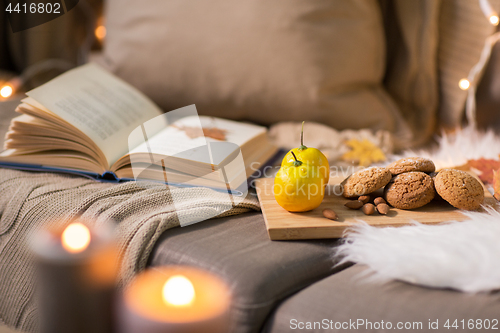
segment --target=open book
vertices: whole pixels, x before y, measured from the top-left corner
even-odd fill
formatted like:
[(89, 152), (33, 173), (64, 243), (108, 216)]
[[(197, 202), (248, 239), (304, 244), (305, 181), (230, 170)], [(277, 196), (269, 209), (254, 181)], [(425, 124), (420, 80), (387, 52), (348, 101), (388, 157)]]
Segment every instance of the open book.
[(133, 87), (94, 64), (88, 64), (69, 71), (41, 86), (26, 93), (28, 95), (16, 109), (21, 115), (13, 119), (5, 139), (4, 150), (0, 155), (0, 166), (28, 170), (55, 171), (75, 173), (103, 181), (114, 181), (146, 179), (179, 185), (198, 186), (226, 189), (235, 189), (246, 183), (248, 178), (276, 154), (277, 149), (269, 142), (266, 127), (205, 116), (198, 116), (194, 104), (165, 114), (149, 99)]

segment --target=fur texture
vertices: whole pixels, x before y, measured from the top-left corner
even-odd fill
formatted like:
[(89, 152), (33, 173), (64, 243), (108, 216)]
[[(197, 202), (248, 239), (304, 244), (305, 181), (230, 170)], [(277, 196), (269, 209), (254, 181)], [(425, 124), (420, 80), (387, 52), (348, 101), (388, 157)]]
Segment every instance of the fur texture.
[(336, 256), (344, 256), (342, 263), (349, 261), (367, 265), (373, 273), (369, 279), (383, 281), (394, 279), (431, 287), (451, 288), (467, 292), (480, 292), (500, 289), (500, 213), (488, 207), (485, 213), (473, 212), (463, 212), (470, 219), (462, 222), (449, 222), (438, 225), (425, 225), (414, 222), (413, 226), (394, 228), (375, 228), (364, 223), (356, 226), (350, 231), (343, 244), (337, 249)]
[[(466, 164), (469, 159), (477, 159), (481, 158), (492, 159), (498, 159), (500, 152), (500, 136), (496, 135), (493, 130), (479, 131), (471, 126), (462, 129), (458, 129), (454, 132), (450, 134), (442, 133), (441, 137), (435, 138), (438, 144), (434, 149), (422, 150), (408, 150), (403, 152), (402, 157), (418, 156), (428, 158), (434, 161), (437, 169), (458, 166)], [(399, 155), (396, 159), (401, 158)]]

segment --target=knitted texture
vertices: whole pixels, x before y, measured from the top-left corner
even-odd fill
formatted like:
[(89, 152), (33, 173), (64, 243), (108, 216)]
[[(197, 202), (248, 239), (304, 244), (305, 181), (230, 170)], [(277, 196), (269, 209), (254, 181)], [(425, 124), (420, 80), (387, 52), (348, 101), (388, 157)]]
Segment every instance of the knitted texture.
[(34, 173), (12, 170), (0, 169), (0, 320), (11, 326), (27, 332), (35, 332), (38, 326), (37, 311), (34, 294), (33, 255), (29, 247), (29, 241), (41, 228), (63, 226), (70, 218), (79, 217), (96, 226), (111, 223), (115, 224), (115, 230), (121, 261), (119, 286), (123, 286), (138, 272), (146, 267), (148, 258), (156, 241), (165, 230), (179, 226), (178, 213), (195, 218), (216, 215), (213, 213), (224, 212), (217, 217), (239, 214), (251, 210), (260, 210), (256, 197), (250, 195), (232, 209), (227, 195), (205, 188), (170, 188), (162, 184), (139, 184), (135, 182), (116, 184), (99, 183), (92, 180), (74, 176), (44, 173)]

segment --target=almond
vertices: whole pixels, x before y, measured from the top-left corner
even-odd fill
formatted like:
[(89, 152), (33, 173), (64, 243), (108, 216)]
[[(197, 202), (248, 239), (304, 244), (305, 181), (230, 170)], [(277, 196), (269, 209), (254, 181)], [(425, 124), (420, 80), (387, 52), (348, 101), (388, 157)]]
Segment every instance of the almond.
[(376, 210), (374, 205), (370, 203), (368, 203), (363, 205), (362, 210), (365, 215), (370, 215), (374, 214)]
[(358, 200), (354, 200), (352, 201), (348, 201), (344, 206), (351, 209), (359, 209), (363, 206), (363, 202), (362, 202)]
[(322, 211), (324, 217), (331, 220), (337, 220), (338, 218), (337, 214), (331, 209), (327, 208)]
[(376, 208), (379, 214), (385, 215), (389, 213), (390, 208), (387, 204), (383, 203), (376, 205)]
[(357, 199), (360, 201), (364, 204), (368, 203), (370, 201), (370, 197), (366, 195), (362, 195), (364, 196), (361, 196)]

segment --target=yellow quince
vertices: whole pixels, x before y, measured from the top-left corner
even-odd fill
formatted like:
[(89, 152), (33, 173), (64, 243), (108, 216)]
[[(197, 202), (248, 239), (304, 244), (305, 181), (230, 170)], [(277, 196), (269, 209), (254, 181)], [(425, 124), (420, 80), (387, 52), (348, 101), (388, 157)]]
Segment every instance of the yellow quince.
[(291, 152), (293, 152), (298, 160), (311, 166), (316, 166), (315, 170), (319, 172), (325, 181), (325, 185), (328, 184), (330, 173), (329, 163), (326, 157), (319, 149), (315, 148), (308, 147), (303, 144), (303, 140), (304, 122), (302, 123), (301, 138), (301, 144), (299, 148), (294, 148), (287, 153), (284, 157), (281, 165), (289, 165), (295, 161), (295, 159)]
[(302, 212), (311, 210), (318, 207), (321, 203), (324, 197), (325, 191), (325, 187), (328, 183), (329, 179), (329, 164), (327, 159), (322, 152), (315, 148), (309, 148), (303, 145), (303, 122), (301, 136), (301, 147), (290, 150), (285, 156), (282, 161), (281, 167), (275, 178), (273, 190), (275, 198), (280, 206), (289, 211), (294, 212)]

